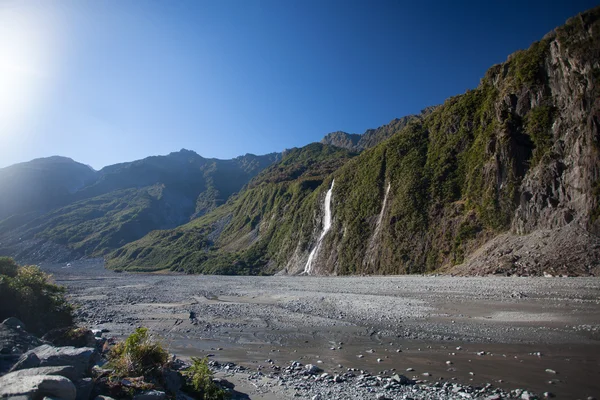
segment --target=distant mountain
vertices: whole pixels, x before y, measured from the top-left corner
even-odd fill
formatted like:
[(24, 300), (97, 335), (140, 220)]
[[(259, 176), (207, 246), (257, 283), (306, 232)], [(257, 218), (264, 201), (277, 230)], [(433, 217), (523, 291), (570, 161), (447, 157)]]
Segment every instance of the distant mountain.
[[(461, 274), (578, 275), (600, 275), (600, 43), (600, 6), (573, 18), (525, 50), (511, 54), (504, 63), (490, 67), (476, 89), (451, 98), (443, 104), (418, 116), (395, 121), (360, 137), (337, 132), (323, 140), (330, 144), (311, 145), (287, 153), (281, 161), (266, 169), (224, 205), (187, 224), (172, 230), (156, 231), (109, 254), (107, 265), (114, 269), (139, 270), (167, 269), (190, 272), (235, 274), (302, 273), (310, 257), (315, 274), (394, 274), (442, 271)], [(331, 226), (323, 237), (325, 209), (331, 209)]]
[[(206, 159), (191, 151), (183, 150), (164, 156), (155, 156), (136, 161), (109, 166), (97, 172), (71, 160), (59, 158), (43, 159), (6, 168), (8, 178), (0, 187), (4, 193), (19, 192), (23, 206), (3, 209), (5, 218), (0, 223), (0, 254), (17, 256), (30, 261), (53, 259), (52, 251), (37, 251), (43, 246), (64, 246), (60, 251), (56, 250), (56, 259), (101, 255), (141, 237), (155, 229), (167, 229), (183, 224), (223, 204), (234, 193), (238, 191), (258, 173), (281, 156), (275, 153), (263, 156), (247, 155), (230, 160)], [(30, 170), (39, 171), (39, 165), (45, 166), (41, 173), (31, 174)], [(36, 191), (26, 191), (22, 188), (35, 187)], [(58, 175), (62, 179), (47, 179)], [(36, 207), (28, 206), (32, 202)]]
[(74, 161), (70, 158), (54, 156), (55, 157), (41, 158), (0, 169), (0, 221), (12, 215), (19, 215), (32, 212), (37, 213), (42, 213), (58, 206), (68, 203), (73, 193), (97, 179), (98, 173), (88, 166)]

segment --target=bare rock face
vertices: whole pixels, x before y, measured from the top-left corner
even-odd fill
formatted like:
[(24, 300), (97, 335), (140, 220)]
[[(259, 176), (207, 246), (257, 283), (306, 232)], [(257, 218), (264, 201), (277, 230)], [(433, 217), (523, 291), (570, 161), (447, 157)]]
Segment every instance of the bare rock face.
[(14, 398), (18, 397), (29, 398), (42, 398), (45, 396), (67, 400), (76, 400), (76, 389), (74, 384), (68, 379), (62, 376), (48, 375), (19, 376), (15, 374), (8, 374), (0, 378), (0, 397), (5, 398)]
[(554, 143), (548, 155), (524, 177), (521, 187), (521, 199), (512, 224), (513, 231), (520, 234), (529, 233), (537, 229), (553, 229), (574, 222), (598, 232), (598, 225), (594, 211), (598, 206), (597, 188), (600, 177), (599, 141), (600, 137), (600, 83), (598, 79), (599, 64), (597, 39), (600, 32), (593, 11), (588, 14), (575, 17), (553, 35), (545, 62), (545, 71), (547, 75), (546, 95), (555, 111), (555, 116), (551, 131)]

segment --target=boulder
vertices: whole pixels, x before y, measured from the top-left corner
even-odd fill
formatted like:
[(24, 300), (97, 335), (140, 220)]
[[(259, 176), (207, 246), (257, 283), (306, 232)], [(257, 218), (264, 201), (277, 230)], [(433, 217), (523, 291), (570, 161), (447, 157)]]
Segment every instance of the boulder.
[(41, 361), (40, 360), (35, 353), (28, 352), (22, 355), (12, 367), (9, 372), (25, 369), (35, 368), (39, 366)]
[[(56, 347), (49, 345), (42, 345), (31, 350), (24, 355), (24, 357), (32, 357), (31, 354), (34, 354), (40, 361), (38, 366), (71, 366), (75, 369), (74, 373), (76, 377), (80, 378), (88, 374), (99, 356), (97, 352), (94, 348), (86, 348), (88, 347), (77, 348), (69, 346), (63, 347)], [(23, 362), (19, 368), (13, 368), (13, 372), (22, 368)]]
[(53, 375), (62, 376), (68, 379), (73, 381), (77, 379), (76, 372), (75, 368), (71, 366), (50, 366), (48, 367), (41, 367), (25, 369), (17, 370), (9, 373), (4, 377), (16, 377), (14, 378), (23, 377), (33, 376), (40, 375)]
[(132, 400), (162, 400), (166, 399), (166, 395), (165, 392), (154, 390), (150, 390), (134, 396)]
[(164, 379), (164, 386), (168, 393), (175, 393), (182, 388), (183, 381), (181, 376), (179, 372), (166, 368), (162, 370), (162, 375)]
[(31, 398), (42, 398), (45, 396), (59, 398), (63, 400), (76, 400), (76, 389), (74, 384), (68, 379), (61, 376), (51, 375), (18, 376), (11, 374), (0, 377), (0, 398), (7, 398), (22, 397)]
[(94, 387), (94, 383), (92, 378), (83, 378), (75, 383), (76, 391), (76, 400), (89, 400), (91, 396)]
[(17, 318), (15, 317), (9, 317), (2, 322), (2, 325), (15, 328), (26, 330), (25, 324)]
[(21, 354), (32, 348), (42, 345), (45, 342), (25, 331), (21, 322), (15, 318), (9, 318), (0, 324), (0, 354)]

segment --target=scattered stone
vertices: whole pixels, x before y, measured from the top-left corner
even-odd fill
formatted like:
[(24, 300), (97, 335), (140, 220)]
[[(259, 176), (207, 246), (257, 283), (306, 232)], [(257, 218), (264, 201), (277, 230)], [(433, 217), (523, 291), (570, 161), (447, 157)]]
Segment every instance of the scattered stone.
[(546, 369), (545, 372), (552, 374), (556, 374), (558, 373), (554, 370), (550, 369)]
[(394, 381), (402, 385), (411, 384), (415, 382), (403, 375), (396, 374), (391, 377), (391, 379)]
[(161, 391), (154, 390), (150, 390), (134, 396), (132, 400), (162, 400), (166, 399), (166, 393)]
[(319, 367), (315, 365), (311, 364), (307, 364), (305, 367), (306, 371), (311, 374), (316, 374), (323, 371), (322, 370), (320, 367)]

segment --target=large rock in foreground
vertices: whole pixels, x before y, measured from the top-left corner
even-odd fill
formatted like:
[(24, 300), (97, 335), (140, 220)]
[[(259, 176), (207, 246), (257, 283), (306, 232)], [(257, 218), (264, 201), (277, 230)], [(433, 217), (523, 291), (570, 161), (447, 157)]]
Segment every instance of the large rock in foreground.
[(76, 389), (73, 383), (65, 377), (53, 375), (44, 375), (22, 376), (17, 373), (11, 373), (0, 378), (0, 398), (7, 398), (20, 397), (33, 399), (42, 398), (45, 396), (67, 400), (76, 400)]
[[(73, 375), (76, 379), (80, 378), (89, 373), (99, 356), (97, 350), (89, 347), (78, 348), (72, 347), (55, 347), (48, 345), (42, 345), (31, 350), (24, 354), (11, 371), (15, 371), (26, 368), (58, 366), (69, 366), (73, 367)], [(36, 356), (39, 361), (35, 360)]]

